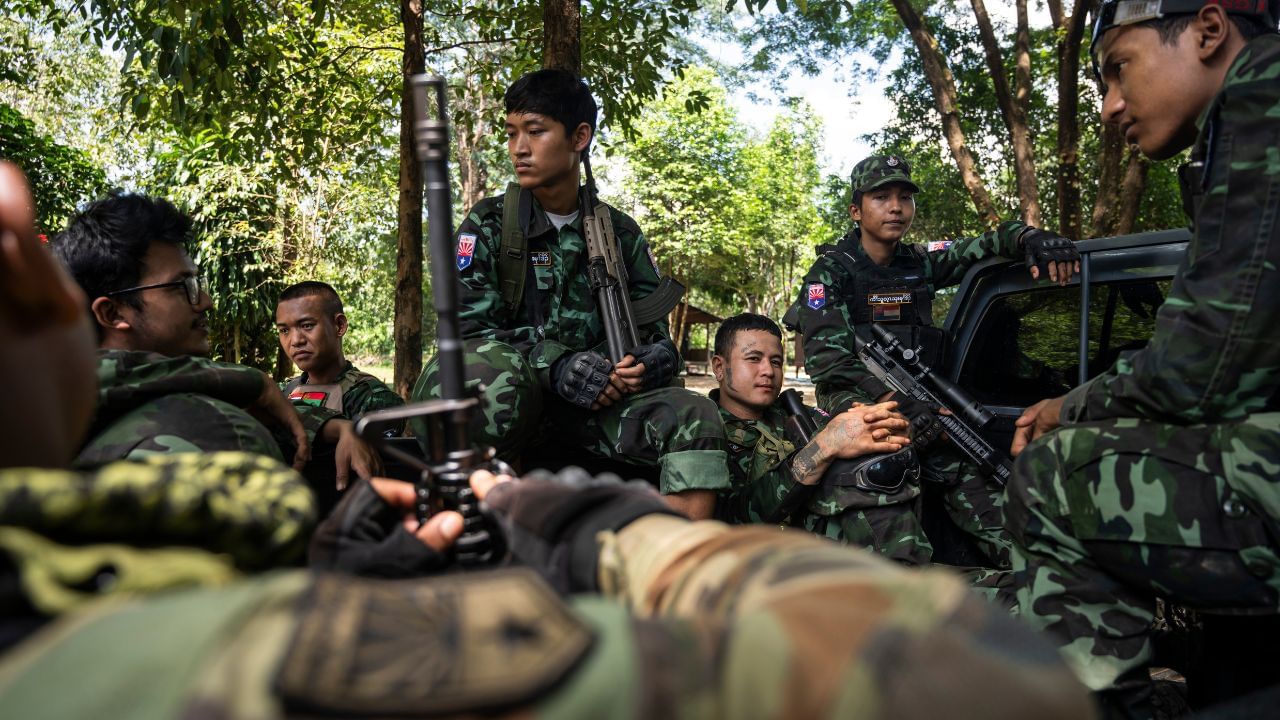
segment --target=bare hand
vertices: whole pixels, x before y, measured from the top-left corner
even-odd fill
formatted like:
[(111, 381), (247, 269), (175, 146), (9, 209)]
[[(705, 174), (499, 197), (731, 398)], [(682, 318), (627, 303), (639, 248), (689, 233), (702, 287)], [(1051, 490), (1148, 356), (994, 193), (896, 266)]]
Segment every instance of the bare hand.
[(478, 500), (483, 501), (488, 494), (493, 488), (502, 483), (511, 482), (517, 479), (510, 475), (497, 475), (487, 470), (476, 470), (471, 475), (469, 479), (469, 483)]
[(247, 409), (250, 414), (265, 424), (278, 426), (287, 430), (294, 439), (296, 450), (292, 465), (295, 470), (301, 472), (310, 458), (310, 445), (301, 419), (296, 410), (269, 376), (262, 373), (263, 389), (258, 398)]
[(1060, 426), (1060, 416), (1065, 396), (1060, 397), (1043, 400), (1027, 408), (1015, 422), (1015, 430), (1010, 454), (1016, 458), (1029, 443)]
[(424, 525), (418, 522), (415, 509), (416, 493), (411, 483), (391, 479), (374, 477), (370, 481), (372, 487), (379, 496), (392, 507), (403, 511), (404, 517), (403, 522), (405, 529), (435, 551), (443, 553), (462, 535), (464, 524), (463, 516), (455, 511), (445, 511), (435, 514)]
[(356, 477), (372, 477), (382, 472), (380, 458), (375, 450), (355, 433), (354, 426), (349, 420), (329, 420), (329, 423), (340, 423), (339, 428), (340, 433), (335, 448), (336, 487), (340, 491), (346, 490), (353, 473)]
[(834, 417), (815, 439), (827, 457), (848, 459), (874, 453), (895, 452), (910, 444), (909, 434), (910, 422), (896, 411), (898, 402), (890, 401), (871, 405), (856, 404), (848, 410)]
[(642, 388), (646, 366), (642, 363), (637, 363), (634, 355), (626, 355), (621, 361), (616, 364), (610, 378), (611, 382), (624, 394), (639, 392)]
[[(1049, 279), (1064, 287), (1071, 279), (1074, 273), (1079, 273), (1081, 268), (1079, 261), (1069, 262), (1051, 262), (1047, 263)], [(1040, 276), (1040, 271), (1038, 266), (1031, 266), (1030, 271), (1031, 277), (1038, 280)]]
[(20, 169), (9, 163), (0, 161), (0, 313), (21, 333), (33, 332), (53, 326), (64, 327), (80, 323), (85, 315), (86, 302), (82, 291), (36, 239), (34, 224), (34, 203)]

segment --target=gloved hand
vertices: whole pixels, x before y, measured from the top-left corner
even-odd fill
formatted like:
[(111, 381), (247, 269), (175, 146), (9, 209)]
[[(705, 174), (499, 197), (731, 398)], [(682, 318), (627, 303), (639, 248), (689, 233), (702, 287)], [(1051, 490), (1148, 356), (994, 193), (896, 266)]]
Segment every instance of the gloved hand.
[(598, 590), (597, 575), (598, 549), (595, 536), (600, 532), (620, 530), (635, 519), (650, 514), (678, 515), (650, 485), (639, 481), (623, 482), (615, 475), (606, 473), (594, 478), (581, 468), (569, 467), (557, 474), (535, 470), (520, 481), (501, 483), (487, 493), (480, 509), (502, 530), (515, 557), (538, 572), (560, 593), (589, 592)]
[(913, 446), (918, 450), (927, 446), (935, 440), (942, 433), (942, 426), (938, 421), (934, 411), (926, 404), (902, 393), (895, 392), (887, 399), (898, 402), (898, 411), (910, 421)]
[(408, 509), (395, 507), (380, 496), (368, 479), (363, 479), (349, 490), (327, 519), (318, 526), (309, 548), (309, 563), (313, 568), (365, 576), (393, 578), (415, 577), (441, 571), (449, 564), (446, 556), (432, 548), (405, 527), (404, 522)]
[(677, 364), (677, 358), (674, 346), (670, 341), (664, 339), (652, 344), (642, 345), (634, 349), (631, 354), (635, 357), (638, 364), (643, 364), (645, 368), (641, 387), (642, 391), (664, 386), (669, 383), (674, 376)]
[(598, 353), (589, 350), (563, 356), (554, 363), (551, 372), (552, 389), (573, 404), (583, 408), (590, 408), (600, 393), (609, 383), (609, 374), (612, 368), (612, 363)]
[(1019, 237), (1019, 242), (1026, 254), (1026, 265), (1036, 279), (1047, 271), (1049, 278), (1064, 285), (1071, 277), (1080, 258), (1076, 244), (1067, 238), (1052, 232), (1028, 226)]

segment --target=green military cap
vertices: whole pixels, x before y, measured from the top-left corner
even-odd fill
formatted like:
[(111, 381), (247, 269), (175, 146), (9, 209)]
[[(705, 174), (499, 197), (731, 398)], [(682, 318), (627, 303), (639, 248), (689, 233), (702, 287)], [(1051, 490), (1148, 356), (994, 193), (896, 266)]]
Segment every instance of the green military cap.
[(902, 183), (910, 187), (914, 193), (921, 190), (910, 178), (910, 167), (906, 160), (896, 155), (873, 155), (862, 160), (854, 168), (851, 174), (851, 182), (853, 193), (864, 193), (890, 183)]

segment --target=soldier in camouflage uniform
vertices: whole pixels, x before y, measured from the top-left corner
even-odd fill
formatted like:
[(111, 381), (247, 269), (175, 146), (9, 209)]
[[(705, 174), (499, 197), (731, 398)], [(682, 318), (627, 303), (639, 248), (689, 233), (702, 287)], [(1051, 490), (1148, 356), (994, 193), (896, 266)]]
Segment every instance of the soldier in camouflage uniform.
[(919, 522), (919, 466), (912, 452), (904, 463), (886, 462), (881, 467), (897, 476), (874, 480), (892, 490), (864, 489), (851, 484), (841, 485), (823, 476), (835, 460), (902, 451), (908, 444), (906, 419), (890, 414), (896, 404), (852, 408), (834, 419), (823, 411), (805, 407), (820, 432), (800, 449), (786, 431), (789, 413), (781, 395), (783, 364), (780, 328), (765, 316), (746, 313), (725, 319), (717, 331), (712, 365), (720, 388), (711, 391), (725, 425), (734, 485), (718, 502), (717, 517), (732, 523), (772, 523), (794, 526), (834, 540), (871, 549), (887, 557), (910, 565), (928, 564), (932, 551)]
[[(1217, 612), (1276, 613), (1280, 608), (1280, 496), (1275, 479), (1280, 455), (1280, 344), (1274, 338), (1280, 304), (1280, 160), (1280, 35), (1276, 34), (1278, 6), (1204, 3), (1198, 10), (1182, 5), (1159, 18), (1160, 3), (1106, 2), (1100, 13), (1092, 47), (1103, 87), (1103, 120), (1119, 124), (1127, 139), (1153, 159), (1168, 159), (1194, 142), (1190, 163), (1179, 174), (1194, 234), (1148, 345), (1067, 395), (1033, 405), (1019, 420), (1014, 449), (1020, 452), (1010, 484), (1006, 520), (1016, 542), (1013, 556), (1022, 613), (1054, 635), (1082, 680), (1123, 713), (1149, 713), (1152, 622), (1156, 597)], [(1027, 446), (1027, 442), (1059, 426), (1058, 430)]]
[[(689, 522), (672, 513), (651, 489), (567, 474), (557, 481), (507, 482), (478, 473), (472, 487), (531, 568), (389, 582), (328, 573), (275, 572), (248, 579), (243, 574), (296, 560), (315, 513), (309, 495), (293, 473), (267, 458), (242, 454), (171, 455), (109, 465), (89, 475), (58, 470), (70, 458), (70, 445), (40, 444), (45, 436), (78, 438), (87, 425), (92, 396), (48, 384), (89, 365), (91, 344), (75, 289), (40, 250), (27, 222), (14, 223), (11, 196), (15, 173), (0, 165), (0, 368), (26, 378), (35, 392), (20, 388), (0, 418), (0, 598), (0, 706), (15, 717), (100, 718), (488, 715), (518, 712), (534, 717), (874, 717), (1075, 718), (1089, 715), (1088, 697), (1058, 658), (1034, 635), (973, 598), (955, 578), (934, 572), (910, 573), (862, 553), (799, 534)], [(319, 568), (404, 577), (423, 567), (403, 540), (418, 545), (418, 556), (443, 553), (461, 531), (461, 516), (443, 512), (407, 536), (415, 491), (407, 483), (362, 481), (317, 533), (310, 555)], [(562, 601), (550, 588), (578, 594)]]
[[(515, 83), (506, 94), (508, 146), (521, 190), (481, 201), (469, 213), (458, 231), (457, 265), (462, 282), (461, 330), (466, 341), (467, 378), (485, 386), (485, 409), (474, 425), (478, 442), (496, 447), (500, 457), (514, 462), (529, 443), (548, 442), (583, 448), (592, 454), (660, 468), (659, 489), (693, 517), (710, 517), (716, 491), (729, 487), (723, 431), (714, 403), (688, 390), (669, 386), (680, 364), (664, 318), (638, 328), (642, 345), (615, 366), (605, 356), (606, 337), (586, 271), (587, 255), (581, 216), (580, 165), (594, 133), (597, 106), (584, 85), (568, 72), (548, 70), (531, 73)], [(659, 288), (660, 274), (640, 229), (630, 217), (610, 207), (632, 300), (642, 300)], [(510, 278), (503, 275), (504, 212), (513, 200), (512, 230), (524, 236), (528, 260), (517, 269), (526, 277), (522, 297), (503, 299)], [(419, 400), (439, 396), (435, 359), (429, 362), (412, 395)]]
[[(213, 305), (185, 248), (192, 221), (165, 200), (136, 195), (117, 195), (87, 205), (49, 245), (88, 297), (86, 304), (98, 334), (100, 401), (92, 434), (80, 459), (84, 464), (164, 452), (243, 450), (287, 457), (299, 468), (304, 466), (316, 441), (334, 445), (337, 484), (344, 487), (351, 472), (369, 476), (380, 466), (376, 454), (356, 436), (350, 422), (321, 407), (295, 411), (261, 371), (202, 358), (210, 352), (206, 314)], [(272, 449), (262, 422), (272, 425), (280, 449)]]
[[(1041, 277), (1041, 263), (1046, 264), (1049, 279), (1065, 284), (1077, 266), (1078, 255), (1068, 239), (1013, 221), (1001, 223), (997, 229), (972, 238), (926, 246), (901, 242), (914, 217), (917, 186), (911, 179), (909, 163), (894, 154), (866, 158), (856, 165), (851, 175), (853, 229), (835, 244), (819, 246), (819, 257), (807, 274), (799, 297), (783, 320), (803, 333), (806, 369), (815, 384), (819, 408), (838, 414), (854, 402), (873, 403), (895, 398), (887, 386), (870, 373), (855, 354), (854, 329), (872, 323), (882, 324), (911, 348), (920, 348), (925, 363), (936, 366), (941, 358), (943, 335), (932, 323), (932, 298), (935, 290), (959, 283), (971, 266), (988, 257), (1026, 258), (1033, 278)], [(918, 448), (927, 478), (945, 484), (944, 504), (955, 523), (978, 542), (995, 567), (1007, 567), (1010, 542), (1002, 524), (1003, 493), (999, 486), (963, 467), (958, 452), (939, 443)], [(907, 398), (901, 408), (916, 425), (933, 423), (930, 411)]]
[[(316, 281), (304, 281), (291, 286), (282, 293), (276, 309), (276, 326), (281, 347), (303, 374), (282, 383), (282, 391), (296, 404), (325, 407), (355, 422), (365, 413), (403, 405), (403, 399), (375, 377), (359, 370), (345, 357), (341, 343), (349, 325), (340, 297), (329, 284)], [(393, 428), (387, 432), (394, 437), (400, 430)]]

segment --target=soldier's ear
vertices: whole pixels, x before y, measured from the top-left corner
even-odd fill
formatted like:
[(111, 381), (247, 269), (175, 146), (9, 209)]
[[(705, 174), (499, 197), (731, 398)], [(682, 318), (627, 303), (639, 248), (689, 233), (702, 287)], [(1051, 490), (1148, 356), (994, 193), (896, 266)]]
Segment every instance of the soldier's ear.
[(347, 331), (348, 327), (348, 320), (344, 313), (339, 313), (334, 316), (333, 321), (339, 338), (343, 337)]
[(1229, 29), (1232, 24), (1220, 6), (1214, 5), (1205, 5), (1198, 13), (1195, 21), (1189, 29), (1193, 33), (1193, 39), (1197, 46), (1198, 55), (1201, 61), (1209, 61), (1226, 43), (1229, 33)]
[(122, 312), (121, 306), (115, 301), (105, 296), (96, 298), (91, 304), (90, 311), (96, 324), (103, 328), (121, 331), (127, 331), (131, 329), (131, 324)]
[(861, 214), (860, 207), (856, 204), (851, 203), (849, 207), (849, 215), (852, 221), (856, 222), (860, 222)]
[(719, 355), (713, 355), (711, 360), (712, 372), (718, 382), (722, 380), (725, 363), (725, 359)]
[(588, 123), (584, 122), (579, 124), (571, 134), (570, 138), (574, 151), (580, 153), (585, 151), (593, 138), (593, 131)]

